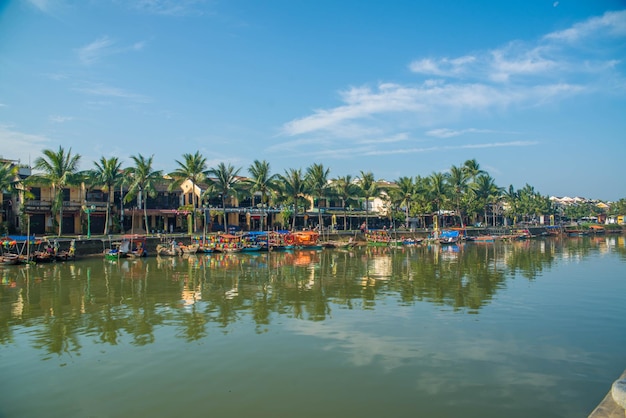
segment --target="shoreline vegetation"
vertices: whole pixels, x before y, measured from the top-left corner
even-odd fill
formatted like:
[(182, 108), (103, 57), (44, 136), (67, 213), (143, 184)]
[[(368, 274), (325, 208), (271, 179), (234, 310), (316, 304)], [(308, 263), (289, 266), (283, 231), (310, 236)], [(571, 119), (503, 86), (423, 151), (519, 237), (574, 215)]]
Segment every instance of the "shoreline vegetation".
[[(444, 223), (462, 228), (479, 224), (496, 228), (508, 225), (533, 225), (542, 217), (546, 223), (560, 225), (573, 220), (594, 219), (601, 223), (609, 217), (623, 220), (626, 210), (626, 198), (606, 203), (601, 201), (576, 198), (572, 203), (564, 204), (538, 192), (528, 183), (518, 190), (511, 184), (507, 188), (498, 186), (495, 179), (472, 158), (444, 172), (435, 172), (428, 175), (402, 176), (392, 181), (377, 179), (372, 171), (362, 171), (357, 175), (331, 176), (330, 169), (317, 162), (306, 168), (288, 168), (282, 174), (272, 173), (269, 162), (256, 160), (247, 168), (248, 177), (241, 172), (243, 168), (223, 163), (209, 168), (207, 159), (198, 150), (193, 154), (183, 154), (181, 160), (174, 160), (179, 168), (168, 173), (155, 169), (152, 156), (146, 157), (140, 154), (131, 156), (132, 166), (125, 167), (117, 157), (103, 157), (87, 170), (78, 170), (81, 156), (59, 146), (58, 150), (45, 149), (28, 170), (28, 175), (18, 175), (20, 166), (6, 159), (0, 169), (0, 191), (11, 196), (11, 210), (22, 222), (3, 218), (0, 234), (15, 231), (26, 234), (27, 217), (42, 210), (27, 209), (29, 201), (46, 202), (46, 232), (62, 236), (67, 222), (59, 222), (65, 213), (73, 217), (73, 230), (82, 229), (83, 235), (116, 233), (131, 230), (125, 211), (143, 215), (142, 225), (132, 225), (133, 232), (142, 227), (144, 231), (166, 228), (150, 227), (148, 209), (183, 211), (192, 215), (189, 230), (199, 230), (201, 221), (206, 228), (207, 211), (226, 232), (230, 226), (241, 228), (242, 217), (226, 210), (231, 208), (273, 212), (272, 218), (261, 214), (251, 230), (282, 229), (293, 230), (321, 225), (325, 228), (335, 225), (347, 230), (346, 212), (369, 228), (385, 225), (393, 229), (402, 224), (406, 229), (439, 227)], [(72, 188), (78, 190), (77, 207), (64, 210)], [(97, 215), (103, 219), (96, 230), (89, 220)]]

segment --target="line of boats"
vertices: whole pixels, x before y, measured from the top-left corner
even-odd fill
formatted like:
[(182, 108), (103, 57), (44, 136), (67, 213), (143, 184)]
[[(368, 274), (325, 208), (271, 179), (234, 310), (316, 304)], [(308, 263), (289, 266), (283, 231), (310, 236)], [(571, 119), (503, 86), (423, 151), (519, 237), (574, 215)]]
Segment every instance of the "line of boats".
[[(173, 239), (165, 240), (156, 246), (156, 256), (177, 256), (185, 254), (208, 253), (235, 253), (242, 252), (275, 251), (298, 249), (348, 248), (357, 244), (352, 238), (347, 241), (320, 241), (319, 232), (308, 230), (294, 232), (284, 231), (272, 231), (248, 232), (240, 234), (221, 234), (202, 237), (192, 237), (187, 243)], [(145, 236), (130, 236), (117, 243), (111, 248), (105, 251), (105, 257), (110, 259), (143, 257), (147, 256)]]
[[(172, 239), (159, 243), (156, 248), (156, 256), (176, 256), (186, 254), (223, 252), (228, 253), (266, 251), (276, 251), (298, 249), (349, 248), (359, 245), (396, 247), (418, 245), (425, 243), (430, 244), (449, 245), (461, 242), (489, 243), (501, 240), (520, 240), (534, 237), (528, 229), (516, 229), (506, 235), (468, 235), (465, 228), (452, 228), (434, 231), (429, 237), (397, 237), (398, 233), (385, 229), (365, 231), (364, 240), (351, 237), (347, 240), (320, 240), (320, 235), (317, 231), (307, 230), (293, 232), (287, 231), (271, 231), (247, 232), (239, 234), (221, 234), (199, 237), (193, 237), (186, 243)], [(8, 265), (28, 263), (43, 263), (55, 261), (75, 260), (75, 240), (71, 241), (69, 249), (60, 251), (58, 241), (38, 240), (34, 237), (0, 237), (0, 265)], [(148, 257), (146, 236), (138, 235), (127, 235), (104, 250), (104, 256), (108, 259)], [(545, 234), (550, 235), (564, 234), (574, 236), (605, 233), (605, 229), (600, 225), (593, 225), (589, 228), (567, 227), (545, 227)]]
[(71, 240), (70, 247), (66, 250), (60, 250), (58, 241), (52, 241), (36, 239), (32, 237), (25, 236), (15, 237), (8, 236), (0, 238), (0, 265), (12, 265), (34, 263), (45, 263), (57, 261), (66, 261), (75, 259), (75, 240)]

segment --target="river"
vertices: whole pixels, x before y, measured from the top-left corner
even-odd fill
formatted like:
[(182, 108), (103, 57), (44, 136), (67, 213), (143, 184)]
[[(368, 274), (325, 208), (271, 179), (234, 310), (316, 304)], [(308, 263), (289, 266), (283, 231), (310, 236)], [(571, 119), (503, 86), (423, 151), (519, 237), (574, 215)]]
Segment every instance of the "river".
[(218, 254), (112, 261), (94, 255), (69, 262), (0, 268), (0, 418), (27, 417), (338, 417), (587, 417), (626, 367), (626, 243), (624, 235), (603, 236), (540, 238), (525, 241), (397, 248), (364, 248), (242, 254)]

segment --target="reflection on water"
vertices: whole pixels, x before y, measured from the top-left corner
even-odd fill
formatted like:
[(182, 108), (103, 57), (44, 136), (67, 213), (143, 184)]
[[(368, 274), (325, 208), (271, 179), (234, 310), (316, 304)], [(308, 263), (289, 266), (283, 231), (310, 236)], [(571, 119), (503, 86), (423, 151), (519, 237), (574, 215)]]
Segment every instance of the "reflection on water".
[(588, 416), (626, 365), (626, 317), (624, 268), (626, 257), (624, 236), (550, 238), (504, 243), (473, 243), (445, 246), (225, 254), (110, 261), (97, 257), (62, 263), (0, 268), (0, 374), (5, 385), (0, 393), (0, 417), (44, 416), (49, 417), (124, 416), (185, 417), (375, 417), (456, 416), (471, 417)]
[(533, 281), (556, 263), (578, 262), (591, 253), (617, 252), (624, 258), (626, 251), (623, 236), (528, 240), (516, 242), (394, 248), (374, 247), (340, 250), (195, 255), (165, 258), (131, 259), (112, 261), (91, 258), (65, 263), (5, 267), (1, 270), (0, 303), (0, 345), (13, 342), (13, 329), (17, 326), (34, 328), (32, 345), (48, 353), (80, 352), (79, 335), (88, 335), (103, 343), (115, 345), (122, 335), (131, 335), (133, 344), (143, 345), (155, 342), (155, 328), (166, 325), (178, 328), (177, 337), (190, 341), (205, 338), (207, 324), (214, 323), (228, 333), (229, 325), (250, 317), (261, 333), (279, 316), (314, 321), (324, 321), (330, 312), (330, 304), (348, 309), (376, 310), (378, 300), (394, 296), (402, 305), (426, 302), (470, 314), (478, 314), (507, 283), (507, 278), (517, 275)]

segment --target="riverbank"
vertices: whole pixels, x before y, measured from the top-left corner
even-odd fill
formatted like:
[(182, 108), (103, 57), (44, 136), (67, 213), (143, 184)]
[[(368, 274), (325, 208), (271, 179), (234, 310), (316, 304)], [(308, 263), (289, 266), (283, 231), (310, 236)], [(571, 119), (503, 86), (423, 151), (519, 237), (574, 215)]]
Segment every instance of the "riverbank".
[[(588, 418), (625, 418), (625, 411), (621, 406), (617, 404), (613, 398), (612, 393), (610, 388), (608, 392), (605, 397), (589, 416)], [(626, 379), (626, 370), (624, 373), (616, 380)]]
[[(117, 234), (115, 235), (93, 235), (88, 238), (84, 236), (64, 236), (60, 237), (52, 236), (36, 237), (40, 241), (58, 242), (59, 250), (68, 250), (73, 240), (76, 255), (81, 256), (102, 254), (125, 238), (131, 238), (135, 236), (144, 236), (140, 234)], [(541, 226), (526, 226), (522, 227), (469, 227), (464, 230), (468, 238), (484, 235), (489, 235), (497, 237), (510, 235), (513, 230), (526, 229), (531, 237), (544, 236), (554, 232), (555, 227)], [(145, 248), (149, 254), (155, 254), (157, 245), (173, 240), (180, 242), (187, 243), (191, 240), (189, 234), (176, 233), (172, 234), (149, 234), (146, 238)], [(358, 244), (366, 244), (365, 234), (358, 230), (351, 230), (347, 231), (326, 231), (320, 236), (320, 240), (335, 242), (352, 240)], [(434, 231), (430, 229), (422, 229), (413, 231), (398, 229), (390, 229), (389, 233), (392, 238), (425, 239), (432, 235)], [(607, 233), (625, 233), (624, 227), (606, 232)], [(565, 233), (562, 227), (559, 232)], [(202, 234), (194, 234), (195, 238)], [(209, 235), (216, 235), (216, 232)]]

